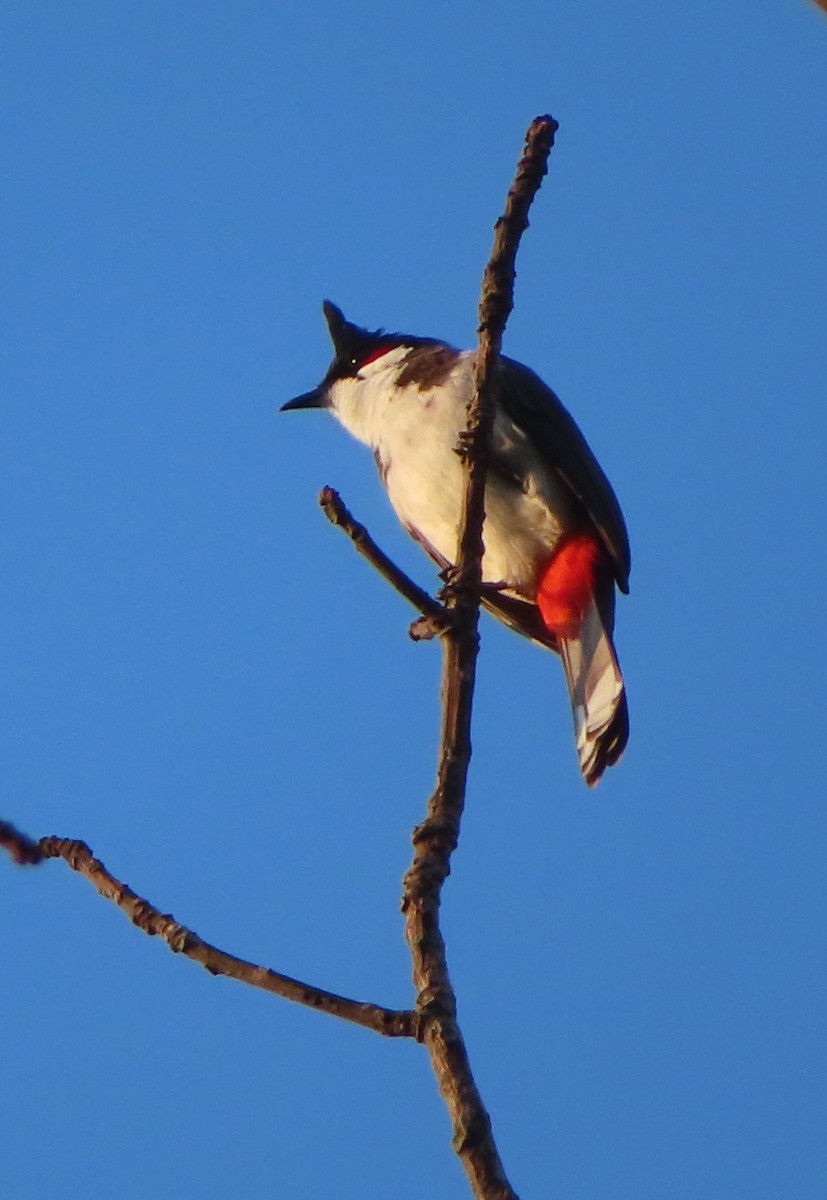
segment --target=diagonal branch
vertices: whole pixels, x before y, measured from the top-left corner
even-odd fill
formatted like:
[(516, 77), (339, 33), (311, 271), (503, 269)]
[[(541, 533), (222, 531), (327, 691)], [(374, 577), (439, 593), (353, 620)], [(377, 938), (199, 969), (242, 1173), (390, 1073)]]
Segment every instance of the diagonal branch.
[(418, 585), (393, 562), (381, 549), (362, 524), (355, 520), (336, 490), (326, 485), (319, 494), (319, 502), (324, 512), (333, 525), (341, 528), (352, 540), (356, 548), (401, 596), (421, 612), (424, 627), (418, 622), (411, 628), (411, 635), (422, 641), (424, 628), (428, 629), (429, 637), (444, 632), (452, 621), (445, 607)]
[(139, 896), (109, 872), (83, 841), (50, 837), (33, 840), (7, 822), (0, 821), (0, 843), (18, 863), (34, 865), (51, 858), (61, 858), (73, 869), (89, 880), (103, 897), (112, 901), (121, 908), (135, 925), (149, 935), (161, 937), (173, 952), (182, 954), (203, 966), (212, 974), (226, 976), (362, 1026), (390, 1037), (417, 1037), (417, 1015), (409, 1010), (392, 1010), (370, 1003), (352, 1000), (234, 956), (211, 945)]
[(471, 749), (470, 729), (478, 643), (479, 598), (482, 575), (484, 496), (489, 434), (492, 421), (491, 384), (496, 367), (505, 323), (513, 305), (514, 265), (520, 237), (528, 224), (527, 213), (544, 175), (557, 124), (551, 117), (539, 117), (531, 124), (504, 213), (495, 226), (494, 246), (483, 280), (474, 394), (468, 404), (468, 426), (460, 448), (464, 461), (465, 490), (457, 566), (444, 593), (446, 607), (454, 616), (452, 627), (443, 635), (442, 732), (436, 784), (425, 821), (414, 831), (414, 860), (404, 879), (403, 909), (422, 1024), (421, 1036), (429, 1051), (439, 1086), (452, 1118), (455, 1148), (460, 1157), (478, 1200), (516, 1200), (494, 1142), (491, 1124), (474, 1079), (456, 1015), (456, 998), (449, 976), (444, 942), (439, 925), (441, 891), (459, 835)]

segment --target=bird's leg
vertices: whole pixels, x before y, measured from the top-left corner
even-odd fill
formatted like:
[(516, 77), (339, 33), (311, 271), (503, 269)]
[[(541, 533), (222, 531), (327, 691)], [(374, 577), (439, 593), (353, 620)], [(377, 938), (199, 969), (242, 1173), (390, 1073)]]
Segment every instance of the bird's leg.
[[(438, 595), (438, 599), (444, 604), (450, 595), (459, 587), (468, 587), (462, 581), (457, 566), (450, 565), (439, 572), (439, 577), (443, 582), (443, 586)], [(497, 594), (509, 588), (508, 581), (481, 581), (477, 588), (478, 595), (483, 599), (490, 594)]]

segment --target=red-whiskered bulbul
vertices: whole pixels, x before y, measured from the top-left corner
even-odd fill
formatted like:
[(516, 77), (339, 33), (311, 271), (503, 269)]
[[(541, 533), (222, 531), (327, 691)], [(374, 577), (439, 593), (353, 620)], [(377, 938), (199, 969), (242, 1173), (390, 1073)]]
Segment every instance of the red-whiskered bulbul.
[[(574, 715), (575, 735), (581, 770), (590, 786), (620, 757), (628, 738), (628, 715), (623, 680), (612, 639), (616, 587), (628, 593), (630, 554), (627, 530), (615, 493), (574, 421), (555, 394), (529, 368), (501, 356), (493, 382), (493, 424), (485, 496), (483, 582), (482, 604), (510, 627), (561, 655)], [(437, 339), (366, 330), (347, 321), (338, 307), (327, 301), (323, 307), (334, 348), (334, 359), (320, 386), (282, 405), (283, 410), (327, 407), (356, 438), (370, 446), (390, 501), (403, 525), (443, 570), (455, 563), (463, 488), (461, 460), (457, 449), (473, 387), (474, 351), (461, 351)]]

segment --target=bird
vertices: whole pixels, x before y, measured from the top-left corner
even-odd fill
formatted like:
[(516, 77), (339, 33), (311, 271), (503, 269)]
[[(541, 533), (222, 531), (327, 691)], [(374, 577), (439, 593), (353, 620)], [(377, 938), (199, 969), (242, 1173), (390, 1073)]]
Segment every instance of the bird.
[[(592, 787), (620, 757), (628, 742), (629, 722), (625, 685), (613, 640), (616, 590), (629, 591), (630, 551), (627, 528), (617, 497), (579, 428), (554, 392), (528, 367), (500, 355), (492, 382), (493, 416), (485, 494), (481, 604), (517, 632), (560, 655), (571, 702), (579, 766), (586, 783)], [(474, 351), (462, 351), (440, 339), (365, 329), (347, 320), (339, 307), (325, 300), (323, 308), (335, 355), (320, 385), (282, 405), (280, 410), (328, 409), (356, 439), (371, 447), (380, 478), (399, 521), (444, 572), (455, 564), (463, 493), (463, 470), (458, 448), (474, 386)]]

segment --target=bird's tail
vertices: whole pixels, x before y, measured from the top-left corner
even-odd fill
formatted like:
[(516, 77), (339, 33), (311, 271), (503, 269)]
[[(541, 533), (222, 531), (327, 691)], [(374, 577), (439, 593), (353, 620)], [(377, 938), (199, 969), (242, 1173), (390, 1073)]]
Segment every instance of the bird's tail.
[(563, 663), (574, 716), (575, 736), (581, 769), (588, 786), (594, 786), (606, 768), (618, 760), (628, 740), (628, 714), (623, 680), (612, 639), (614, 608), (614, 584), (602, 565), (600, 545), (591, 533), (566, 535), (559, 543), (551, 560), (544, 568), (538, 581), (537, 605), (545, 627), (556, 639)]
[(623, 679), (610, 631), (593, 596), (582, 618), (577, 636), (560, 638), (560, 650), (573, 712), (576, 744), (582, 773), (588, 786), (595, 785), (607, 767), (612, 765), (620, 758), (628, 739), (628, 712)]

